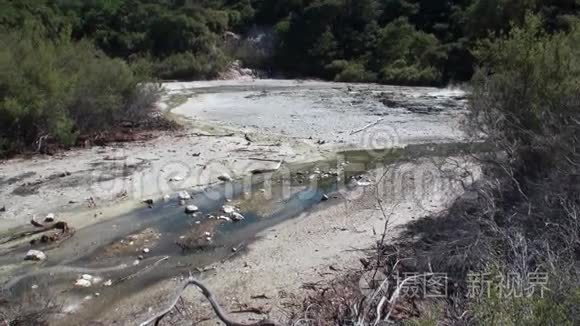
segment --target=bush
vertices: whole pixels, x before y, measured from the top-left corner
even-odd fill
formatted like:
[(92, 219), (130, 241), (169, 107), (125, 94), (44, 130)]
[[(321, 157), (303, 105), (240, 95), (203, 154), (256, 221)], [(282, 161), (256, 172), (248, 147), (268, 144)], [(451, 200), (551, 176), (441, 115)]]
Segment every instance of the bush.
[(475, 318), (480, 325), (517, 325), (540, 326), (548, 325), (569, 326), (576, 325), (580, 317), (577, 310), (580, 305), (580, 287), (573, 287), (564, 293), (555, 293), (551, 291), (546, 291), (543, 297), (539, 295), (518, 297), (514, 296), (503, 296), (498, 292), (497, 288), (499, 284), (492, 282), (489, 287), (491, 289), (490, 293), (479, 298), (472, 305)]
[(382, 68), (381, 75), (381, 82), (389, 84), (419, 85), (436, 85), (441, 77), (441, 72), (432, 67), (422, 68), (415, 65), (410, 66), (395, 64)]
[[(334, 80), (341, 82), (371, 82), (376, 80), (376, 75), (367, 71), (363, 64), (357, 63), (348, 63), (343, 67), (342, 71), (335, 75)], [(331, 69), (340, 66), (341, 62), (339, 61), (336, 66), (331, 66)]]
[(68, 146), (73, 145), (80, 134), (107, 131), (130, 114), (133, 119), (147, 117), (157, 96), (150, 97), (151, 101), (144, 103), (137, 109), (133, 102), (142, 82), (123, 61), (109, 58), (99, 51), (89, 41), (71, 42), (67, 35), (53, 41), (45, 39), (32, 32), (3, 33), (0, 37), (0, 144), (0, 153), (5, 154), (26, 149), (38, 149), (48, 141)]
[(446, 58), (446, 54), (440, 45), (438, 40), (434, 35), (419, 31), (405, 19), (398, 19), (393, 22), (385, 26), (381, 31), (377, 47), (377, 64), (381, 70), (381, 81), (385, 83), (416, 85), (431, 85), (440, 83), (442, 78), (441, 67)]
[(204, 55), (197, 55), (197, 56), (190, 52), (183, 53), (175, 54), (164, 59), (154, 62), (152, 70), (155, 76), (162, 79), (192, 80), (197, 79), (208, 79), (216, 77), (224, 68), (226, 66), (227, 60), (221, 52), (211, 57)]

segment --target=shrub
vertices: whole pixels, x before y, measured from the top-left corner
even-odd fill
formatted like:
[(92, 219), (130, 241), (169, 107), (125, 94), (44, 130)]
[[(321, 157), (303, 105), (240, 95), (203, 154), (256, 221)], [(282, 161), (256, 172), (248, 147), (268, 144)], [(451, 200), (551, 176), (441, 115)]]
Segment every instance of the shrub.
[(391, 84), (420, 85), (433, 85), (437, 84), (441, 77), (441, 72), (432, 67), (421, 68), (416, 65), (407, 66), (403, 64), (401, 65), (396, 62), (395, 64), (383, 68), (381, 72), (381, 82)]
[(342, 70), (342, 71), (337, 74), (334, 79), (335, 81), (344, 82), (371, 82), (376, 79), (376, 75), (367, 71), (362, 63), (347, 63)]
[(32, 32), (23, 31), (0, 34), (0, 126), (0, 153), (8, 153), (33, 148), (34, 143), (39, 148), (48, 141), (68, 146), (73, 145), (80, 134), (106, 131), (116, 126), (118, 122), (127, 118), (129, 111), (132, 119), (147, 117), (157, 96), (149, 97), (150, 101), (136, 108), (133, 102), (142, 82), (123, 61), (109, 58), (99, 51), (89, 41), (71, 42), (67, 35), (53, 41), (46, 39)]
[(442, 64), (446, 59), (446, 54), (439, 43), (438, 39), (434, 35), (419, 31), (405, 19), (398, 19), (384, 27), (381, 31), (377, 47), (377, 54), (378, 59), (376, 64), (380, 66), (381, 72), (381, 81), (386, 83), (407, 84), (413, 85), (426, 84), (438, 84), (441, 80), (441, 68)]
[(183, 53), (175, 54), (153, 63), (153, 72), (156, 77), (163, 79), (191, 80), (198, 79), (209, 79), (217, 76), (218, 73), (223, 70), (227, 62), (227, 60), (224, 55), (220, 52), (211, 57), (204, 55), (195, 55), (190, 52), (185, 52)]

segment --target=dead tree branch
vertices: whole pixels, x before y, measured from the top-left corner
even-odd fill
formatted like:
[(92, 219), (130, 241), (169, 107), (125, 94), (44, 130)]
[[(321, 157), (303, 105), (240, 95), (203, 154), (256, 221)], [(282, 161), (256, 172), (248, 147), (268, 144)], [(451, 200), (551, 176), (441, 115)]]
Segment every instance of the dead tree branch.
[(146, 326), (154, 322), (156, 326), (159, 324), (160, 320), (168, 314), (176, 305), (184, 292), (189, 286), (194, 285), (198, 287), (206, 298), (210, 303), (214, 311), (220, 320), (227, 326), (278, 326), (275, 322), (265, 319), (255, 323), (244, 324), (230, 319), (226, 312), (222, 308), (216, 300), (212, 292), (201, 282), (190, 276), (187, 280), (181, 287), (175, 298), (173, 299), (168, 307), (145, 321), (139, 324), (141, 326)]

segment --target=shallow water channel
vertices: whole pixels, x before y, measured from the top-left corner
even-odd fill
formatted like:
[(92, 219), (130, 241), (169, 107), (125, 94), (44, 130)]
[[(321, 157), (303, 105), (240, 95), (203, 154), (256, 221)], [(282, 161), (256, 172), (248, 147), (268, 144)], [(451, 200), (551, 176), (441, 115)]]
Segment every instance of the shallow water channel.
[[(189, 272), (196, 272), (211, 264), (243, 253), (248, 243), (256, 240), (259, 232), (311, 209), (324, 209), (324, 205), (339, 204), (341, 194), (355, 187), (373, 187), (364, 177), (365, 173), (384, 165), (426, 156), (448, 157), (475, 150), (464, 143), (410, 145), (404, 148), (369, 151), (365, 150), (340, 152), (323, 161), (295, 164), (283, 164), (276, 172), (256, 175), (217, 185), (195, 193), (190, 193), (192, 198), (185, 204), (199, 206), (199, 212), (194, 215), (184, 213), (184, 207), (175, 196), (166, 201), (159, 200), (150, 207), (144, 204), (141, 208), (76, 231), (71, 237), (54, 246), (30, 245), (29, 240), (4, 244), (0, 258), (2, 290), (4, 296), (13, 299), (27, 296), (32, 291), (55, 294), (69, 303), (90, 299), (92, 314), (101, 313), (113, 305), (116, 300), (141, 290), (161, 280)], [(32, 248), (46, 251), (47, 259), (41, 262), (22, 261), (26, 251)], [(224, 205), (235, 207), (244, 219), (236, 222), (218, 218), (227, 214), (223, 212)], [(99, 281), (87, 288), (75, 286), (75, 281), (83, 274), (89, 274)], [(70, 310), (75, 307), (67, 304)]]

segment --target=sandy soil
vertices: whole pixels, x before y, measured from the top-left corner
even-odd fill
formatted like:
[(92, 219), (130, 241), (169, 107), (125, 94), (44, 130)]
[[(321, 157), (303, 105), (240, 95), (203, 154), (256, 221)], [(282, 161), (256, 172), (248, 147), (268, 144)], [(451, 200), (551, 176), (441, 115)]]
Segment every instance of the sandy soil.
[[(425, 88), (401, 88), (372, 85), (356, 85), (316, 82), (278, 81), (222, 81), (166, 84), (167, 93), (161, 107), (181, 117), (187, 126), (177, 134), (162, 134), (155, 140), (75, 150), (50, 157), (8, 160), (0, 163), (0, 207), (5, 206), (7, 211), (0, 213), (0, 231), (27, 222), (33, 217), (52, 213), (77, 228), (114, 216), (142, 204), (142, 200), (176, 194), (180, 189), (203, 188), (217, 180), (217, 176), (225, 172), (233, 176), (241, 176), (254, 169), (274, 165), (260, 159), (283, 160), (287, 162), (312, 161), (344, 148), (379, 148), (426, 142), (461, 141), (464, 136), (458, 129), (463, 112), (464, 98), (462, 91)], [(347, 198), (332, 199), (316, 209), (260, 233), (260, 240), (252, 243), (246, 251), (208, 271), (204, 278), (228, 309), (236, 309), (242, 304), (271, 305), (271, 319), (287, 320), (286, 312), (308, 292), (300, 287), (305, 283), (325, 281), (355, 266), (363, 248), (371, 246), (384, 227), (384, 215), (376, 208), (377, 200), (374, 191), (347, 193)], [(393, 227), (429, 213), (442, 210), (461, 192), (456, 183), (447, 183), (447, 176), (477, 177), (477, 167), (461, 163), (461, 171), (448, 162), (448, 173), (442, 173), (429, 159), (418, 163), (399, 165), (387, 179), (380, 196), (390, 214)], [(105, 325), (131, 316), (139, 320), (159, 307), (159, 293), (171, 293), (171, 279), (168, 284), (137, 294), (101, 318)], [(188, 302), (195, 308), (208, 306), (193, 289), (187, 292)], [(269, 299), (251, 299), (264, 293)], [(213, 315), (206, 308), (202, 314)]]

